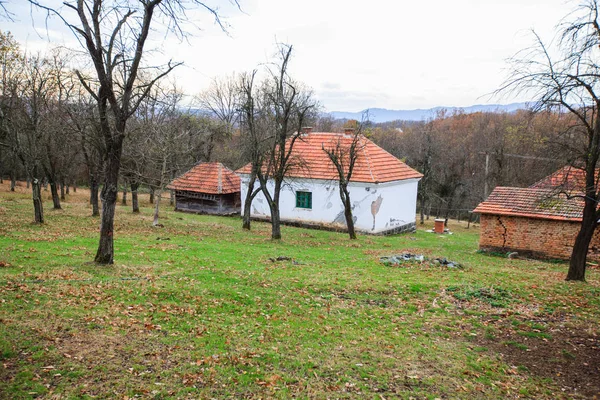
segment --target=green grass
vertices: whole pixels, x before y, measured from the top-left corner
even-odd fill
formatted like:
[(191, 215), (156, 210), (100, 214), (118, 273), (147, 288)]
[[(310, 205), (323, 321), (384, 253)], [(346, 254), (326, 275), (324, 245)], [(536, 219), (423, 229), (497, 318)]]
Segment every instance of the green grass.
[[(493, 327), (513, 315), (515, 323), (509, 328), (528, 338), (552, 338), (542, 324), (524, 321), (560, 315), (581, 326), (592, 327), (600, 314), (598, 271), (590, 270), (587, 284), (564, 283), (565, 265), (486, 256), (477, 252), (478, 230), (456, 223), (449, 225), (455, 235), (437, 235), (425, 232), (387, 237), (362, 236), (351, 242), (344, 234), (284, 227), (282, 242), (270, 241), (270, 225), (254, 222), (252, 232), (242, 231), (240, 218), (202, 216), (171, 212), (166, 203), (160, 215), (164, 228), (151, 228), (151, 207), (143, 207), (139, 215), (131, 214), (128, 207), (118, 206), (115, 230), (115, 265), (101, 267), (91, 262), (97, 246), (98, 218), (91, 218), (83, 189), (69, 198), (61, 211), (50, 210), (51, 203), (45, 203), (47, 223), (33, 226), (31, 201), (25, 191), (10, 193), (0, 184), (0, 366), (0, 398), (64, 397), (221, 398), (507, 398), (520, 392), (523, 396), (549, 398), (561, 392), (556, 383), (522, 368), (508, 375), (509, 366), (486, 345), (473, 345), (473, 341), (496, 338), (504, 327)], [(414, 265), (387, 267), (378, 262), (381, 256), (399, 254), (406, 250), (460, 262), (465, 269), (423, 268)], [(290, 257), (293, 261), (270, 261), (280, 256)]]

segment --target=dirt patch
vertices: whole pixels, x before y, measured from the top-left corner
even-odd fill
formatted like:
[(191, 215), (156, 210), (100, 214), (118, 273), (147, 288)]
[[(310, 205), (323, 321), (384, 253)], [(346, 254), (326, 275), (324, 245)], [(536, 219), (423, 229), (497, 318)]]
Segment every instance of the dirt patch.
[(64, 338), (56, 343), (56, 348), (65, 359), (64, 361), (79, 365), (86, 371), (79, 379), (82, 389), (80, 394), (95, 395), (107, 393), (107, 389), (123, 391), (124, 387), (135, 388), (151, 387), (153, 382), (160, 379), (161, 371), (169, 370), (179, 364), (178, 357), (173, 356), (172, 349), (164, 345), (154, 336), (150, 334), (144, 334), (140, 337), (134, 338), (131, 334), (121, 335), (111, 335), (100, 332), (84, 331)]
[(597, 331), (589, 326), (583, 327), (568, 327), (551, 324), (545, 324), (546, 321), (535, 320), (523, 321), (522, 325), (501, 328), (494, 338), (482, 337), (475, 340), (478, 344), (498, 353), (507, 364), (527, 369), (528, 373), (534, 376), (552, 379), (569, 397), (600, 398), (600, 338)]

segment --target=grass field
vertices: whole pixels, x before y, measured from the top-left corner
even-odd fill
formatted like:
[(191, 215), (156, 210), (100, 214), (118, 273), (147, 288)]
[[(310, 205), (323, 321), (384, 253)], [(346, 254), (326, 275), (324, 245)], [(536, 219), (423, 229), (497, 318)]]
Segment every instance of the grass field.
[[(21, 186), (15, 194), (0, 184), (0, 398), (361, 398), (372, 399), (411, 398), (589, 398), (600, 394), (600, 271), (591, 267), (587, 283), (565, 283), (566, 264), (510, 259), (477, 253), (478, 229), (454, 222), (449, 225), (455, 234), (442, 236), (424, 232), (388, 237), (360, 236), (357, 241), (349, 241), (345, 234), (285, 227), (281, 243), (271, 242), (269, 224), (254, 223), (252, 232), (242, 231), (240, 218), (199, 216), (170, 211), (167, 204), (161, 218), (164, 228), (151, 228), (152, 212), (144, 196), (142, 214), (134, 215), (127, 206), (117, 207), (115, 265), (93, 265), (99, 220), (91, 217), (86, 191), (80, 189), (63, 203), (63, 210), (51, 211), (51, 202), (45, 201), (46, 224), (33, 225), (30, 194)], [(448, 269), (432, 263), (410, 263), (397, 267), (381, 265), (378, 257), (413, 251), (429, 257), (444, 257), (462, 263), (465, 269)]]

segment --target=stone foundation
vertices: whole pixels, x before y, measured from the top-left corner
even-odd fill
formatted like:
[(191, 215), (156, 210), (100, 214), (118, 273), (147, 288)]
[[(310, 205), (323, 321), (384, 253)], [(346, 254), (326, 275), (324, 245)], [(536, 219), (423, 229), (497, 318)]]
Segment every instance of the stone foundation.
[[(347, 228), (339, 224), (324, 224), (287, 220), (282, 219), (281, 222), (282, 225), (298, 227), (302, 228), (347, 233)], [(356, 229), (356, 233), (378, 236), (385, 236), (412, 232), (416, 231), (416, 222), (405, 224), (405, 225), (396, 227), (382, 232), (373, 232)], [(266, 222), (270, 222), (270, 217), (251, 217), (251, 220)]]

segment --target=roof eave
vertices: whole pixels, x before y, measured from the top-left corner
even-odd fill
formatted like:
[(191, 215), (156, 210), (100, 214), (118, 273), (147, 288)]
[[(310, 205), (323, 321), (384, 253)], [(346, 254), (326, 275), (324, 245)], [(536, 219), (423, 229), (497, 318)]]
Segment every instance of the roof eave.
[(583, 218), (579, 217), (568, 217), (555, 215), (541, 214), (528, 213), (524, 213), (505, 211), (496, 211), (478, 210), (479, 207), (475, 209), (474, 208), (473, 213), (483, 214), (490, 215), (498, 215), (518, 217), (537, 219), (550, 220), (569, 222), (581, 222)]

